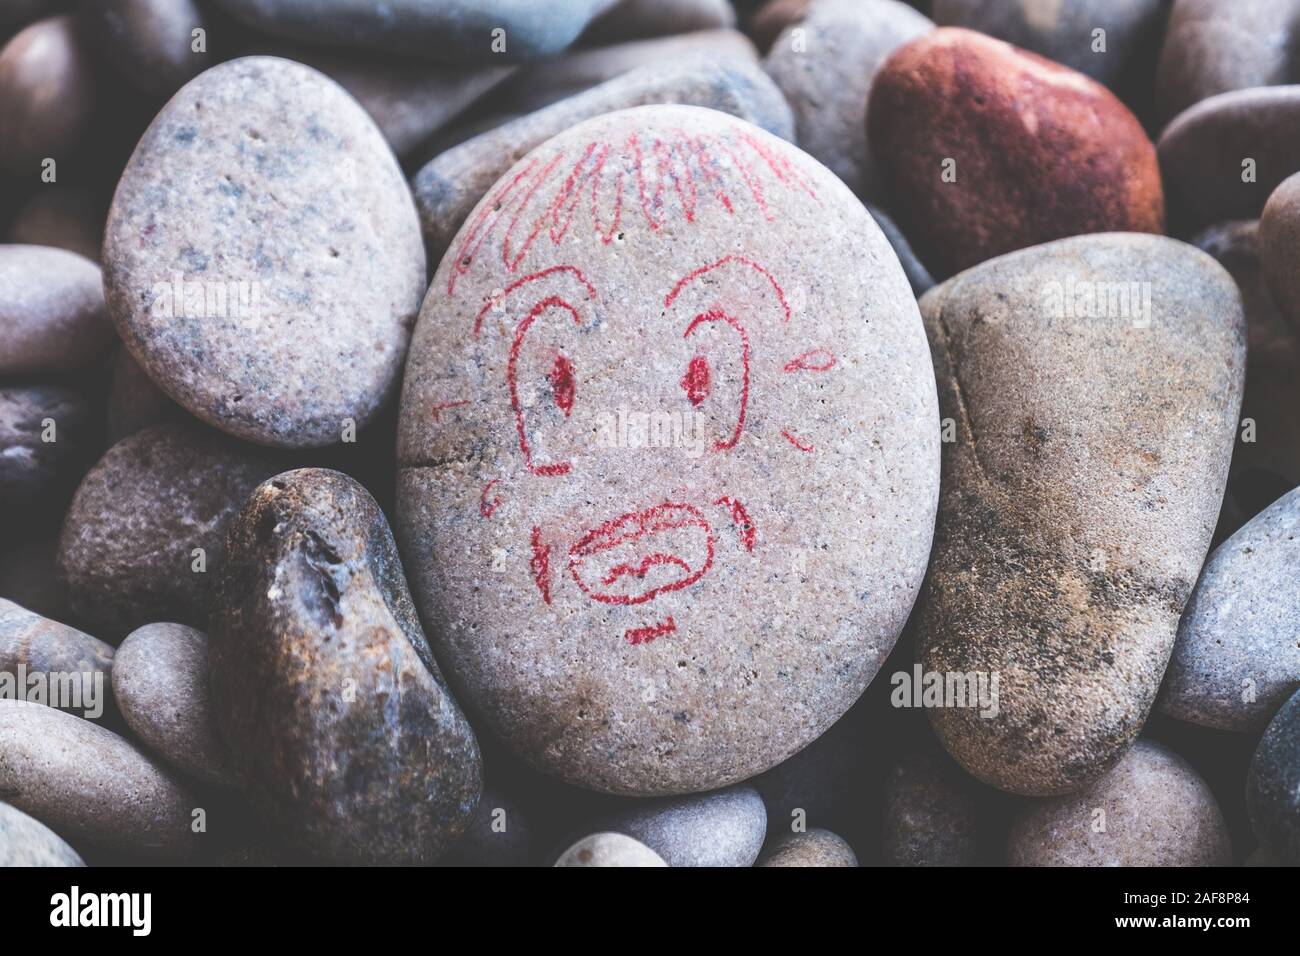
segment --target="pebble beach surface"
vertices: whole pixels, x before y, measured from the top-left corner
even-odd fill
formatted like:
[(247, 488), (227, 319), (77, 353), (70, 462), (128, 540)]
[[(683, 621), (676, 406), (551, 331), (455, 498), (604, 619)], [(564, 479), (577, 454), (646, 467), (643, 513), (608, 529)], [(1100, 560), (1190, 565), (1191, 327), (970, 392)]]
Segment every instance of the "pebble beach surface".
[(0, 866), (291, 865), (490, 867), (1216, 866), (1300, 863), (1300, 94), (1293, 65), (1300, 0), (11, 0), (0, 8)]

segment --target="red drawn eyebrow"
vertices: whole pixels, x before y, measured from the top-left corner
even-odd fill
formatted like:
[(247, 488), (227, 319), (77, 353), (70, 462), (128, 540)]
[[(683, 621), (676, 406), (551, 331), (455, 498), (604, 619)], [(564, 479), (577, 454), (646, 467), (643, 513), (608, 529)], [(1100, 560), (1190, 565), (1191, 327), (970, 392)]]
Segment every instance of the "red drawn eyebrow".
[(783, 371), (789, 373), (800, 371), (821, 372), (828, 371), (836, 365), (836, 357), (825, 348), (818, 347), (802, 354), (791, 360), (784, 366)]
[(698, 268), (682, 278), (666, 296), (664, 300), (664, 308), (670, 307), (683, 290), (691, 283), (712, 271), (733, 262), (737, 262), (754, 270), (769, 282), (778, 298), (784, 314), (784, 321), (790, 322), (792, 312), (782, 289), (770, 272), (752, 260), (738, 255), (727, 255), (714, 263)]
[(503, 291), (489, 299), (476, 316), (473, 331), (475, 337), (479, 336), (484, 318), (491, 308), (509, 296), (517, 289), (529, 283), (543, 279), (555, 274), (566, 273), (574, 275), (583, 285), (592, 299), (598, 298), (595, 288), (578, 268), (570, 265), (557, 265), (522, 277), (509, 284)]

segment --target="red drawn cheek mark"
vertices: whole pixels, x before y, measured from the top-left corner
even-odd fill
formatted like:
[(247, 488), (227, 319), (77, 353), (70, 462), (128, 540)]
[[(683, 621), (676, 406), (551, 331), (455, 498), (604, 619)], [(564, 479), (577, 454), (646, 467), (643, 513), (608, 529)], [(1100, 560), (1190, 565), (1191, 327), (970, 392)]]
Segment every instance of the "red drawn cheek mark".
[(555, 476), (567, 474), (570, 470), (569, 462), (540, 465), (534, 464), (522, 403), (519, 398), (517, 376), (517, 365), (525, 338), (530, 328), (537, 318), (551, 309), (558, 309), (568, 312), (576, 326), (582, 323), (576, 309), (559, 296), (550, 296), (537, 303), (519, 324), (510, 350), (506, 374), (520, 447), (527, 467), (532, 474), (540, 476)]
[(815, 446), (809, 443), (788, 431), (783, 430), (781, 433), (783, 437), (793, 445), (797, 449), (802, 452), (809, 453), (815, 451)]
[(553, 367), (547, 377), (550, 383), (556, 405), (563, 412), (566, 417), (570, 417), (575, 397), (575, 384), (572, 363), (562, 354), (557, 354)]
[(820, 347), (809, 351), (789, 361), (784, 367), (783, 371), (789, 373), (801, 371), (820, 372), (830, 371), (836, 364), (836, 357), (827, 350)]
[(724, 496), (715, 500), (716, 504), (728, 509), (732, 519), (738, 528), (741, 540), (747, 551), (753, 552), (756, 536), (756, 528), (743, 504), (737, 499), (728, 496)]
[(709, 365), (705, 357), (697, 355), (691, 359), (686, 372), (680, 383), (692, 405), (698, 407), (709, 396), (711, 389), (711, 378)]
[(715, 442), (714, 451), (730, 450), (735, 447), (743, 430), (746, 417), (749, 392), (750, 374), (749, 339), (745, 329), (738, 320), (720, 310), (713, 310), (696, 316), (691, 322), (683, 334), (683, 338), (689, 337), (699, 325), (712, 322), (722, 322), (732, 327), (740, 336), (742, 347), (742, 380), (736, 424), (731, 435), (728, 439)]
[(490, 518), (498, 506), (502, 503), (502, 499), (500, 495), (495, 495), (488, 499), (492, 489), (499, 481), (499, 479), (491, 479), (484, 487), (481, 493), (479, 506), (481, 515), (485, 518)]
[(663, 621), (650, 626), (631, 629), (625, 632), (624, 639), (630, 644), (634, 646), (652, 642), (656, 639), (676, 631), (676, 626), (673, 617), (669, 616)]
[(542, 544), (540, 528), (535, 526), (532, 530), (531, 539), (532, 555), (530, 561), (530, 569), (537, 587), (547, 605), (551, 605), (550, 576), (550, 545)]
[(584, 287), (589, 299), (594, 300), (598, 298), (595, 288), (580, 270), (571, 265), (557, 265), (522, 277), (509, 284), (502, 292), (488, 299), (476, 316), (473, 329), (473, 335), (478, 338), (484, 320), (489, 311), (510, 296), (518, 289), (528, 284), (555, 276), (572, 276)]

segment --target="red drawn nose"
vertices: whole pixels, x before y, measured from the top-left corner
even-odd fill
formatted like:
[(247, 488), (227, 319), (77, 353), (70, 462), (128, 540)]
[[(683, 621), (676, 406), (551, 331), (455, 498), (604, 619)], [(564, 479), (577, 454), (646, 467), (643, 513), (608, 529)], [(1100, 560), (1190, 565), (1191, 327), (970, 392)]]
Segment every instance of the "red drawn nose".
[(689, 504), (664, 503), (639, 512), (630, 512), (590, 530), (569, 548), (569, 570), (580, 589), (592, 599), (603, 603), (629, 605), (645, 603), (663, 593), (687, 587), (699, 580), (711, 567), (714, 550), (714, 536), (710, 524), (700, 511)]

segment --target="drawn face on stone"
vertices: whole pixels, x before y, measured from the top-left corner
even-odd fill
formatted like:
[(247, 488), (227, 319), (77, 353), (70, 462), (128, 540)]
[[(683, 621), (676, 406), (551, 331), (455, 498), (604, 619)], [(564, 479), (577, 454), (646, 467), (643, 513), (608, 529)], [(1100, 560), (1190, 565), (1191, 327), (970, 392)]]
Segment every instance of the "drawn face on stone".
[[(877, 663), (861, 610), (886, 583), (870, 555), (885, 545), (870, 533), (890, 495), (882, 446), (861, 404), (876, 344), (860, 309), (841, 306), (860, 298), (861, 277), (846, 268), (823, 275), (816, 235), (833, 236), (847, 192), (825, 208), (821, 188), (766, 135), (708, 112), (705, 128), (596, 126), (590, 137), (563, 135), (535, 152), (499, 183), (465, 224), (434, 279), (408, 367), (401, 438), (403, 535), (415, 557), (414, 578), (423, 613), (444, 622), (445, 654), (470, 684), (487, 683), (481, 641), (494, 645), (504, 665), (565, 680), (573, 661), (600, 674), (582, 678), (638, 700), (671, 692), (671, 682), (706, 673), (732, 691), (786, 672), (797, 685), (836, 657), (846, 679), (834, 692), (846, 707)], [(578, 711), (599, 713), (604, 689)], [(699, 110), (658, 108), (687, 121)]]

